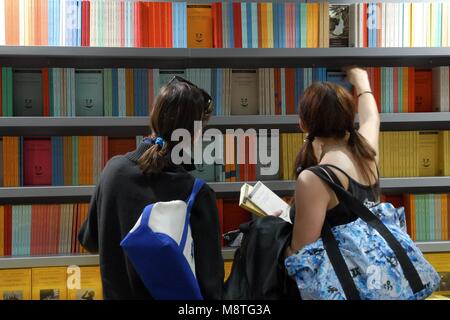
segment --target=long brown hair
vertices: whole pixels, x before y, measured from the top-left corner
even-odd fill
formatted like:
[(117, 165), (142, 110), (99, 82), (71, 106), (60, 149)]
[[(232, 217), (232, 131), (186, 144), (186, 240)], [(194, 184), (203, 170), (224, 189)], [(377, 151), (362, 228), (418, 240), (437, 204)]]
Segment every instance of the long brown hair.
[(175, 144), (171, 139), (172, 132), (177, 129), (183, 128), (189, 131), (193, 138), (194, 132), (194, 121), (208, 121), (211, 113), (205, 113), (205, 107), (207, 103), (200, 89), (183, 82), (176, 81), (166, 86), (162, 87), (152, 109), (150, 120), (151, 135), (154, 139), (158, 137), (162, 138), (165, 142), (162, 146), (154, 142), (148, 150), (142, 155), (138, 161), (141, 170), (146, 173), (156, 173), (160, 172), (169, 164), (170, 158), (168, 156)]
[(376, 180), (377, 174), (370, 168), (370, 161), (375, 161), (376, 152), (368, 143), (364, 137), (354, 128), (354, 121), (357, 108), (353, 96), (343, 87), (334, 83), (326, 82), (317, 82), (308, 87), (305, 91), (299, 103), (299, 115), (303, 127), (308, 133), (306, 140), (297, 156), (294, 169), (297, 177), (301, 170), (318, 164), (320, 160), (316, 158), (313, 148), (313, 141), (315, 137), (332, 138), (342, 139), (349, 133), (348, 145), (353, 155), (359, 170), (367, 181), (371, 181), (371, 176)]

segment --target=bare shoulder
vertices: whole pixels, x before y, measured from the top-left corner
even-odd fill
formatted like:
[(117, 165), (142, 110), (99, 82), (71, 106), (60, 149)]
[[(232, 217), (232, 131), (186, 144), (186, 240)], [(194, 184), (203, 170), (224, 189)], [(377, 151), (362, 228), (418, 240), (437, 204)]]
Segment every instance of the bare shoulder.
[(296, 189), (299, 195), (307, 197), (315, 197), (319, 196), (323, 197), (325, 194), (329, 195), (327, 188), (324, 182), (315, 174), (309, 170), (305, 170), (300, 173), (297, 179), (296, 183), (297, 187)]

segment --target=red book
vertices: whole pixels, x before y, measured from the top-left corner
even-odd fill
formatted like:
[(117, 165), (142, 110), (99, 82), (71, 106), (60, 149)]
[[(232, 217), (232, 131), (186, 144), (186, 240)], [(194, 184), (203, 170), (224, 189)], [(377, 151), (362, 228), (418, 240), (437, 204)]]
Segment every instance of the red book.
[(83, 1), (82, 4), (82, 46), (90, 46), (90, 2), (88, 1)]
[(52, 253), (57, 254), (58, 252), (59, 241), (60, 231), (60, 222), (61, 216), (60, 205), (56, 204), (52, 206), (53, 210), (52, 215), (53, 213), (53, 221), (54, 223), (51, 232), (54, 236), (53, 237), (53, 244)]
[(216, 200), (216, 204), (218, 211), (218, 215), (220, 230), (220, 241), (222, 246), (224, 245), (223, 234), (223, 201), (222, 199), (218, 199)]
[(159, 36), (157, 28), (157, 24), (156, 9), (156, 3), (150, 2), (151, 3), (147, 3), (148, 16), (147, 14), (148, 19), (147, 23), (149, 30), (147, 34), (148, 36), (148, 47), (156, 47), (157, 39), (158, 35)]
[(409, 67), (408, 70), (408, 90), (409, 96), (408, 100), (409, 104), (408, 108), (408, 112), (415, 112), (415, 68), (413, 67)]
[(12, 242), (12, 206), (10, 205), (5, 205), (4, 208), (4, 256), (11, 256), (12, 252), (12, 246), (11, 248)]
[(212, 3), (211, 5), (211, 9), (213, 21), (213, 48), (217, 48), (217, 39), (218, 41), (217, 34), (217, 22), (218, 24), (217, 15), (217, 3)]
[(24, 138), (23, 157), (23, 163), (24, 185), (51, 185), (52, 179), (52, 152), (51, 141), (50, 139), (34, 138)]
[(109, 138), (108, 145), (108, 159), (110, 159), (115, 156), (118, 155), (123, 155), (127, 153), (136, 149), (136, 143), (135, 138)]
[(397, 208), (402, 207), (404, 203), (403, 196), (404, 195), (398, 194), (395, 194), (391, 195), (383, 195), (382, 197), (384, 198), (384, 202), (388, 202), (392, 204), (393, 206)]
[(37, 247), (38, 242), (39, 228), (39, 224), (40, 220), (38, 216), (37, 206), (33, 204), (32, 208), (31, 229), (30, 254), (33, 255), (37, 255), (38, 253), (38, 245)]
[(432, 103), (432, 73), (430, 69), (416, 69), (415, 72), (415, 79), (414, 83), (415, 89), (415, 112), (433, 112)]
[(247, 211), (239, 207), (237, 199), (223, 199), (223, 233), (226, 233), (230, 231), (238, 229), (240, 224), (247, 222), (251, 220), (251, 214)]
[(166, 31), (167, 39), (167, 48), (172, 48), (173, 46), (173, 23), (172, 19), (173, 9), (172, 3), (166, 3), (167, 8), (166, 13), (167, 11), (167, 27)]
[(220, 3), (216, 3), (216, 8), (217, 20), (216, 18), (217, 24), (217, 48), (223, 48), (223, 34), (222, 15), (222, 3), (218, 2)]
[(49, 77), (48, 68), (43, 68), (42, 71), (42, 87), (43, 93), (42, 91), (43, 105), (43, 116), (50, 116), (50, 108), (49, 89)]
[(80, 204), (75, 204), (74, 206), (73, 219), (72, 223), (71, 240), (71, 253), (76, 253), (76, 247), (77, 237), (76, 233), (77, 227), (77, 221), (79, 213), (79, 208)]
[(233, 4), (233, 18), (234, 38), (234, 48), (242, 48), (242, 24), (241, 7), (241, 3), (235, 2)]
[(368, 29), (367, 25), (368, 13), (367, 14), (368, 5), (369, 4), (365, 3), (363, 5), (363, 16), (364, 18), (362, 19), (363, 25), (362, 29), (363, 31), (363, 47), (368, 47)]
[(162, 26), (164, 22), (163, 20), (163, 16), (161, 2), (155, 2), (154, 4), (153, 2), (153, 6), (155, 21), (155, 27), (154, 31), (155, 39), (154, 47), (159, 48), (163, 47), (162, 46), (162, 42), (163, 34)]
[(376, 92), (375, 99), (380, 113), (381, 111), (381, 70), (379, 67), (375, 67), (377, 68), (374, 68), (374, 76), (375, 90)]
[(257, 3), (257, 13), (258, 31), (259, 29), (258, 36), (258, 48), (263, 48), (262, 43), (262, 37), (261, 32), (262, 28), (261, 21), (261, 3)]

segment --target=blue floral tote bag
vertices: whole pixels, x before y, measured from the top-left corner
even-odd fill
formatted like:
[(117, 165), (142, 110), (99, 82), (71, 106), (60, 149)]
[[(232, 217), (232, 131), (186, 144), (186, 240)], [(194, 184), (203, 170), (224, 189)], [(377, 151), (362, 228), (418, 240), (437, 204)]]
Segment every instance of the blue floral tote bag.
[(337, 300), (415, 300), (424, 299), (433, 293), (439, 285), (440, 279), (438, 274), (425, 258), (406, 232), (405, 213), (403, 208), (395, 208), (391, 203), (381, 203), (369, 209), (351, 194), (333, 181), (325, 166), (317, 166), (309, 169), (318, 176), (332, 188), (341, 203), (359, 218), (347, 224), (332, 227), (325, 221), (321, 234), (321, 238), (303, 248), (285, 260), (285, 265), (289, 275), (294, 278), (300, 291), (302, 299)]

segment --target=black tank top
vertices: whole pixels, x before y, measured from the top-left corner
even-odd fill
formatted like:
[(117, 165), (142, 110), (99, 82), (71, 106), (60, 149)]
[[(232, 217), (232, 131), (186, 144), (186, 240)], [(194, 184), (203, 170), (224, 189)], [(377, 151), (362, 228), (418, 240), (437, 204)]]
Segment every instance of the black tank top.
[[(351, 178), (348, 174), (338, 167), (328, 164), (324, 165), (321, 165), (331, 177), (333, 181), (342, 187), (343, 186), (336, 174), (328, 167), (332, 167), (341, 172), (348, 178), (349, 183), (347, 191), (349, 192), (359, 200), (367, 207), (369, 208), (375, 205), (379, 202), (377, 194), (377, 191), (379, 187), (379, 180), (377, 180), (375, 184), (371, 186), (364, 185)], [(340, 225), (350, 223), (358, 218), (347, 209), (343, 203), (339, 202), (336, 206), (328, 210), (326, 214), (328, 223), (332, 226)], [(291, 207), (290, 215), (292, 222), (295, 215), (295, 205)]]

